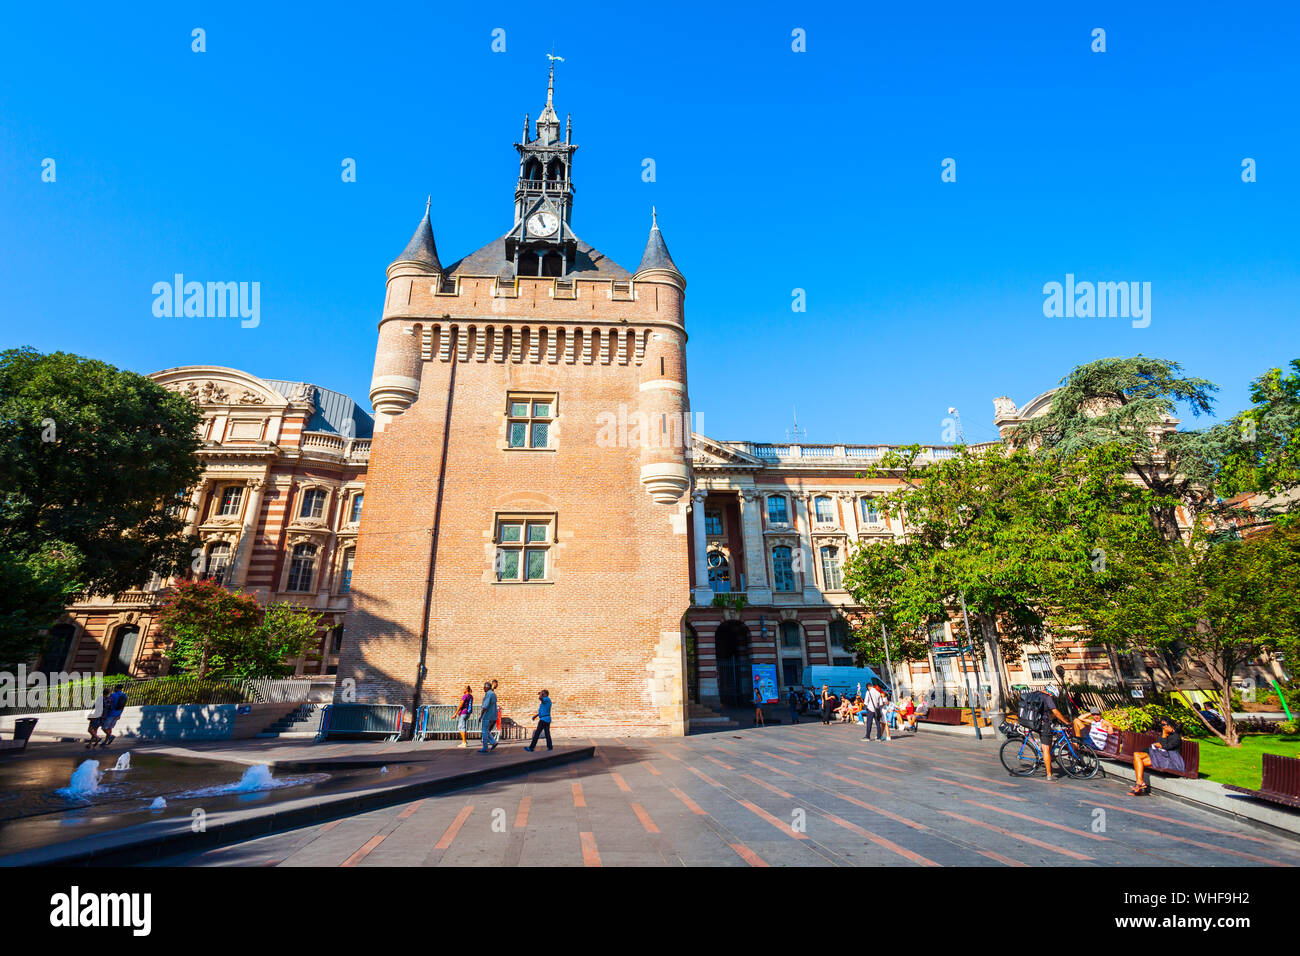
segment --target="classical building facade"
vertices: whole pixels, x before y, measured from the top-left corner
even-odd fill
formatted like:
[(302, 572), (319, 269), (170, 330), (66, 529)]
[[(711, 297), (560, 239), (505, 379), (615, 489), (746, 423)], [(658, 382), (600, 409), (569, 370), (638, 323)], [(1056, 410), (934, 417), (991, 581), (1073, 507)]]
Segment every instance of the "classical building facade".
[[(163, 386), (189, 395), (203, 410), (201, 458), (205, 469), (199, 482), (176, 507), (185, 509), (186, 531), (202, 541), (192, 572), (256, 596), (262, 603), (289, 601), (323, 614), (316, 647), (294, 663), (295, 674), (332, 674), (337, 666), (344, 617), (350, 604), (350, 586), (373, 421), (370, 416), (345, 395), (307, 383), (265, 380), (231, 368), (194, 366), (164, 370), (150, 377)], [(156, 578), (140, 589), (110, 596), (85, 595), (53, 626), (41, 666), (46, 669), (148, 676), (166, 672), (165, 644), (154, 622), (171, 582)]]

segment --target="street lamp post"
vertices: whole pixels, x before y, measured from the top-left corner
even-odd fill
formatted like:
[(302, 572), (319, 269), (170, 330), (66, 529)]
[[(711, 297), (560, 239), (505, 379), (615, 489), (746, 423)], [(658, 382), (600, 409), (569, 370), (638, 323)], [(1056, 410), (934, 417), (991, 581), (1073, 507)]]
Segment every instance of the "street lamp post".
[[(959, 592), (960, 601), (966, 633), (967, 642), (970, 648), (970, 654), (976, 677), (976, 690), (979, 691), (979, 669), (973, 646), (973, 635), (971, 629), (964, 596), (964, 591)], [(975, 699), (971, 698), (969, 674), (965, 668), (964, 663), (966, 648), (962, 647), (963, 666), (968, 694), (968, 700), (971, 704), (973, 722), (977, 740), (982, 740), (979, 718), (975, 705)]]

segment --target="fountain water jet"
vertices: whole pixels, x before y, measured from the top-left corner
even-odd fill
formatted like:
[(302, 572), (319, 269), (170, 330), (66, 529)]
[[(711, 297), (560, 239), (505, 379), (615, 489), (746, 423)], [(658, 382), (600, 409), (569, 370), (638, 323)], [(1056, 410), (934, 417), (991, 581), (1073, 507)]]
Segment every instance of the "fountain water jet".
[(68, 787), (60, 788), (57, 792), (64, 796), (75, 797), (88, 796), (96, 791), (102, 778), (102, 773), (96, 760), (89, 759), (82, 762), (73, 773)]
[(120, 755), (115, 765), (111, 770), (116, 771), (126, 771), (131, 769), (130, 752), (126, 751)]

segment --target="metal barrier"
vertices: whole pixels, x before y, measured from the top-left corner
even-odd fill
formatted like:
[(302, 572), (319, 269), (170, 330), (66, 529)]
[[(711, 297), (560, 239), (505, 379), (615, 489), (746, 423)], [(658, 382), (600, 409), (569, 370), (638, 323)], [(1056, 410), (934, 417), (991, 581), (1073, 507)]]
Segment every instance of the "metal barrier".
[(334, 735), (371, 735), (396, 740), (400, 738), (406, 713), (405, 705), (363, 704), (331, 704), (324, 708), (320, 730), (317, 735), (317, 740), (325, 740)]
[[(423, 705), (418, 708), (415, 719), (414, 740), (454, 739), (459, 737), (458, 722), (455, 715), (459, 710), (459, 703), (438, 705)], [(507, 716), (502, 716), (501, 740), (522, 739), (526, 736), (525, 729)], [(481, 737), (481, 706), (475, 704), (471, 711), (466, 729), (467, 737), (476, 738)]]

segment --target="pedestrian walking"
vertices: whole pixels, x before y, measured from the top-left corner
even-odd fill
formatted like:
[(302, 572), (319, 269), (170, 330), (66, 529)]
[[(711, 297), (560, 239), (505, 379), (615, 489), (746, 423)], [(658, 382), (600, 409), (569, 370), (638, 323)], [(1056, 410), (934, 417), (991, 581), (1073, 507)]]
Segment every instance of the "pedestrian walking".
[(100, 747), (107, 747), (115, 739), (114, 728), (124, 712), (126, 704), (126, 695), (116, 687), (109, 695), (105, 701), (106, 711), (100, 726), (106, 735)]
[(460, 700), (459, 708), (456, 714), (457, 724), (457, 729), (461, 737), (461, 742), (458, 746), (463, 749), (468, 747), (467, 738), (468, 726), (473, 706), (473, 697), (470, 685), (466, 685)]
[(760, 688), (755, 686), (753, 690), (753, 702), (755, 707), (754, 726), (765, 726), (764, 714), (762, 705), (763, 703), (762, 692)]
[[(502, 718), (502, 710), (498, 699), (495, 723), (491, 736), (491, 749), (495, 749), (499, 743), (501, 738)], [(499, 681), (493, 678), (491, 685), (495, 696), (499, 685)]]
[(542, 689), (539, 693), (539, 703), (537, 712), (530, 718), (537, 721), (530, 745), (525, 749), (530, 752), (534, 751), (541, 735), (545, 736), (548, 751), (554, 749), (550, 729), (551, 725), (552, 703), (547, 689)]
[(484, 696), (481, 711), (481, 747), (477, 753), (484, 754), (491, 752), (493, 746), (491, 735), (497, 719), (498, 713), (497, 697), (490, 680), (484, 683)]
[(879, 689), (878, 685), (873, 684), (868, 690), (866, 699), (864, 701), (863, 711), (866, 730), (863, 740), (870, 740), (873, 723), (877, 726), (877, 740), (886, 739), (886, 730), (883, 717), (884, 696)]
[(86, 749), (90, 749), (100, 744), (99, 733), (103, 721), (110, 711), (108, 700), (112, 692), (111, 689), (105, 689), (94, 707), (88, 714), (88, 740), (85, 745)]
[(821, 705), (822, 721), (823, 725), (829, 725), (832, 721), (834, 710), (833, 698), (830, 692), (828, 685), (823, 684), (821, 695)]
[(798, 718), (799, 698), (798, 691), (791, 687), (788, 694), (788, 700), (790, 711), (791, 723), (796, 725), (799, 721)]

